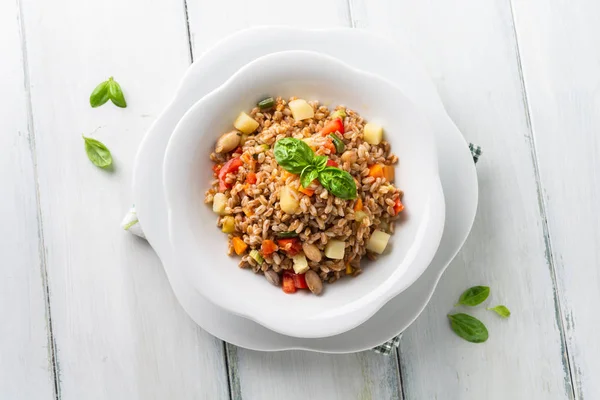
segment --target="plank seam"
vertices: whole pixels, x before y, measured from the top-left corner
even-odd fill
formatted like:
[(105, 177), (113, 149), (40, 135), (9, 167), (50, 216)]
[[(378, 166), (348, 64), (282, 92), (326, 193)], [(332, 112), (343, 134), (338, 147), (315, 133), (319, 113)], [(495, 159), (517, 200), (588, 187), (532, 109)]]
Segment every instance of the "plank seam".
[(347, 4), (348, 16), (349, 23), (351, 28), (356, 28), (356, 24), (354, 19), (353, 0), (347, 0)]
[(398, 380), (400, 387), (400, 398), (401, 400), (406, 399), (406, 395), (404, 391), (404, 386), (402, 370), (401, 363), (401, 353), (400, 348), (400, 344), (396, 350), (395, 349), (396, 355), (396, 361), (397, 367), (396, 367), (398, 375)]
[(226, 342), (223, 342), (225, 358), (225, 363), (227, 374), (228, 382), (229, 398), (232, 400), (242, 400), (242, 395), (237, 365), (237, 348), (233, 345)]
[(554, 255), (547, 214), (547, 205), (544, 198), (534, 132), (531, 115), (531, 110), (526, 87), (517, 30), (513, 4), (513, 0), (508, 0), (512, 23), (513, 36), (515, 44), (517, 66), (521, 88), (522, 99), (524, 104), (526, 122), (529, 133), (529, 144), (536, 184), (536, 188), (539, 210), (542, 222), (542, 230), (544, 238), (545, 252), (545, 256), (550, 272), (553, 288), (553, 298), (555, 310), (555, 319), (560, 336), (563, 349), (561, 356), (562, 356), (563, 369), (565, 373), (565, 388), (572, 399), (577, 399), (581, 400), (584, 397), (575, 389), (575, 378), (571, 363), (571, 358), (565, 333), (566, 322), (562, 310), (562, 305), (558, 288), (558, 281), (556, 271)]
[(39, 180), (33, 111), (30, 80), (26, 32), (22, 5), (20, 0), (16, 0), (17, 10), (17, 15), (19, 30), (23, 69), (23, 75), (26, 104), (28, 138), (29, 148), (32, 159), (35, 188), (37, 216), (36, 214), (38, 237), (38, 250), (40, 262), (40, 271), (44, 294), (44, 301), (48, 342), (48, 356), (50, 365), (50, 369), (53, 377), (53, 392), (55, 400), (61, 400), (60, 371), (60, 367), (57, 355), (57, 350), (56, 341), (54, 337), (50, 296), (50, 290), (47, 271), (46, 249), (44, 235), (43, 218), (41, 206)]
[(190, 63), (194, 63), (193, 47), (192, 38), (189, 19), (188, 4), (187, 0), (183, 0), (184, 9), (184, 13), (186, 25), (186, 28), (188, 43), (190, 59)]

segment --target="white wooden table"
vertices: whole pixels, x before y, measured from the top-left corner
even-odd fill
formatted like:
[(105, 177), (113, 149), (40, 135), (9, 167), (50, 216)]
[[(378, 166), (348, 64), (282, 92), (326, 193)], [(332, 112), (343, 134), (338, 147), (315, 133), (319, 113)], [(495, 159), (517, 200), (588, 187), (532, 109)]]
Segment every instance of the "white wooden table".
[[(0, 0), (0, 320), (0, 399), (411, 399), (600, 399), (600, 251), (600, 3), (596, 0), (305, 0), (292, 2), (287, 0)], [(308, 27), (353, 26), (408, 38), (434, 78), (449, 113), (468, 140), (482, 145), (485, 153), (479, 165), (480, 203), (475, 225), (463, 250), (445, 273), (429, 306), (403, 337), (398, 353), (388, 357), (369, 352), (335, 356), (300, 352), (260, 353), (237, 348), (211, 337), (191, 321), (177, 303), (156, 255), (145, 242), (123, 232), (118, 225), (131, 200), (131, 175), (135, 152), (143, 134), (172, 96), (180, 78), (193, 59), (218, 39), (240, 28), (263, 24), (284, 24)], [(491, 340), (479, 346), (462, 341), (450, 331), (446, 315), (462, 290), (477, 283), (492, 286), (492, 303), (505, 303), (514, 312), (508, 322), (476, 310), (489, 327)], [(92, 87), (112, 74), (123, 86), (130, 106), (124, 110), (109, 105), (91, 110), (87, 100)], [(86, 158), (80, 134), (93, 132), (112, 149), (117, 169), (110, 174), (92, 166)]]

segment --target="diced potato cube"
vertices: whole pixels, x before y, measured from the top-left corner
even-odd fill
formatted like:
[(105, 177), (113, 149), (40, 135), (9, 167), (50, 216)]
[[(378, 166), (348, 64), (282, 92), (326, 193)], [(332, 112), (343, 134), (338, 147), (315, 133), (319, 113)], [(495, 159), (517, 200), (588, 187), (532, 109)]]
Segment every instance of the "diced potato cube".
[(367, 123), (364, 127), (364, 140), (368, 143), (374, 145), (378, 145), (383, 139), (383, 129), (381, 126), (374, 123)]
[(331, 259), (343, 259), (345, 251), (345, 242), (338, 240), (329, 240), (325, 248), (325, 256)]
[(355, 214), (355, 220), (359, 222), (361, 222), (363, 219), (367, 217), (367, 214), (365, 212), (361, 211), (356, 211)]
[(250, 134), (255, 131), (259, 127), (259, 123), (252, 118), (247, 114), (245, 112), (241, 112), (237, 118), (234, 123), (234, 127), (240, 131), (245, 134)]
[(288, 105), (292, 113), (293, 117), (296, 121), (313, 118), (314, 116), (314, 111), (311, 105), (308, 104), (305, 100), (301, 99), (290, 101)]
[(382, 254), (386, 247), (390, 238), (390, 235), (386, 233), (379, 230), (375, 230), (367, 242), (366, 249), (378, 254)]
[(293, 189), (285, 185), (280, 192), (280, 204), (281, 210), (288, 214), (294, 214), (298, 211), (299, 205), (299, 199), (298, 201), (299, 196), (297, 192)]
[(293, 268), (295, 273), (298, 274), (302, 274), (306, 272), (309, 268), (307, 260), (304, 254), (303, 253), (299, 253), (292, 257), (293, 263)]
[(227, 200), (225, 194), (221, 193), (216, 193), (213, 198), (213, 211), (218, 214), (221, 215), (226, 215), (225, 208), (226, 208)]
[(227, 234), (232, 233), (235, 231), (235, 221), (233, 216), (226, 216), (222, 218), (222, 232)]

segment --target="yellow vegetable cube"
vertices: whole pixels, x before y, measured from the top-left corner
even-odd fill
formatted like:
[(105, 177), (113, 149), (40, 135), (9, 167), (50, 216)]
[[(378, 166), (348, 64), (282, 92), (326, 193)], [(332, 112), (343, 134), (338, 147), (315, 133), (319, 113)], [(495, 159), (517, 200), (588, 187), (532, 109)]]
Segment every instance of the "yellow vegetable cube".
[(379, 230), (375, 230), (367, 242), (366, 249), (378, 254), (382, 254), (386, 247), (390, 238), (390, 235), (386, 233)]
[(309, 267), (307, 260), (304, 254), (300, 253), (292, 257), (293, 263), (293, 268), (295, 273), (298, 274), (302, 274), (308, 271)]
[(368, 143), (374, 145), (378, 145), (383, 139), (383, 129), (381, 126), (374, 123), (367, 123), (364, 128), (364, 140)]
[(314, 111), (311, 105), (308, 104), (305, 100), (301, 99), (290, 101), (288, 105), (292, 113), (294, 119), (298, 121), (306, 119), (314, 118)]
[(228, 234), (233, 233), (235, 230), (235, 221), (233, 216), (226, 216), (222, 218), (222, 232)]
[(227, 200), (225, 194), (221, 193), (216, 193), (213, 198), (213, 211), (218, 214), (221, 215), (226, 215), (225, 208), (226, 208)]
[(325, 256), (331, 259), (343, 259), (345, 251), (345, 242), (338, 240), (329, 240), (325, 248)]
[(287, 186), (286, 186), (281, 189), (280, 194), (280, 206), (281, 210), (288, 214), (294, 214), (298, 211), (299, 205), (299, 199), (298, 201), (299, 196), (297, 192), (293, 189)]
[(245, 134), (250, 134), (255, 131), (259, 127), (259, 123), (252, 118), (247, 114), (245, 112), (241, 112), (237, 118), (234, 123), (234, 127), (238, 130)]

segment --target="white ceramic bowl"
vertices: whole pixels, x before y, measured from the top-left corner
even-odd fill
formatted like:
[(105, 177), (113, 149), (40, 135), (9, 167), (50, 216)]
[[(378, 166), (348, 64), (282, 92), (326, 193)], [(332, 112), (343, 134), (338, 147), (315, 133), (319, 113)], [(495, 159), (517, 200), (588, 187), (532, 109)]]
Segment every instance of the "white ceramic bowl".
[[(223, 85), (200, 100), (185, 114), (175, 129), (166, 151), (163, 176), (169, 220), (169, 234), (174, 252), (175, 264), (193, 287), (210, 301), (230, 312), (253, 320), (276, 332), (292, 336), (310, 338), (333, 336), (356, 327), (370, 317), (388, 301), (412, 284), (423, 272), (434, 256), (443, 232), (445, 207), (438, 171), (435, 145), (430, 127), (419, 110), (390, 82), (371, 74), (357, 70), (329, 56), (307, 51), (289, 51), (264, 56), (246, 65)], [(268, 95), (288, 97), (294, 96), (331, 105), (343, 104), (357, 111), (368, 120), (380, 123), (385, 128), (386, 138), (401, 161), (396, 169), (396, 182), (405, 192), (405, 220), (397, 226), (386, 253), (368, 267), (356, 279), (343, 279), (325, 288), (323, 295), (317, 296), (301, 291), (289, 296), (270, 285), (263, 277), (237, 267), (238, 259), (226, 256), (227, 240), (215, 225), (216, 216), (203, 201), (205, 192), (213, 178), (209, 156), (219, 135), (231, 129), (233, 120), (241, 110), (249, 110), (261, 99)]]

